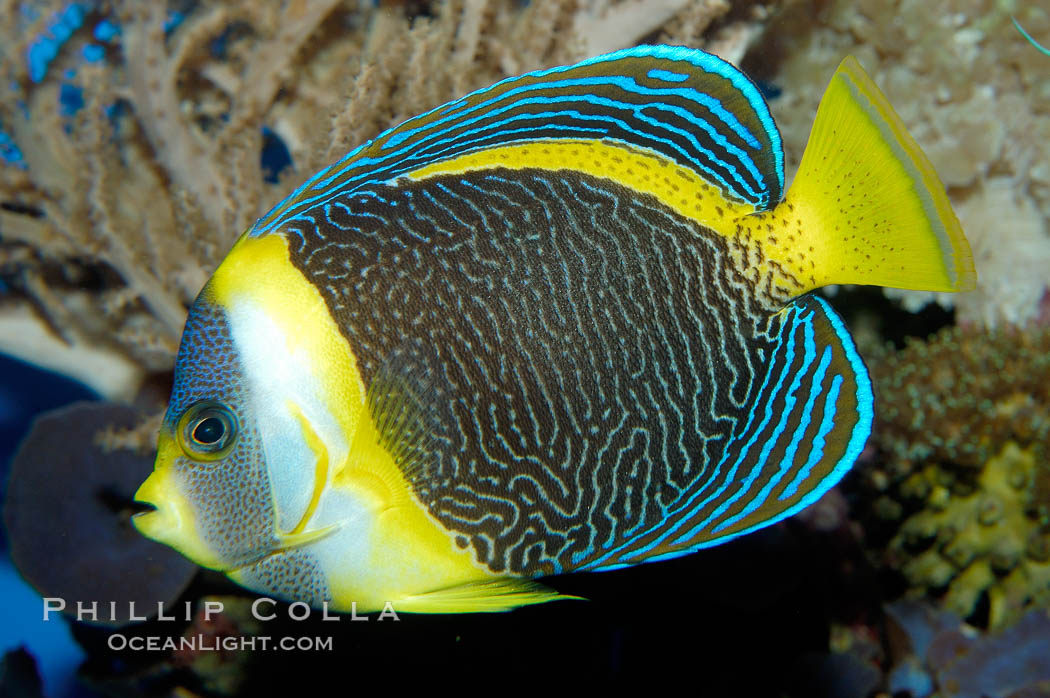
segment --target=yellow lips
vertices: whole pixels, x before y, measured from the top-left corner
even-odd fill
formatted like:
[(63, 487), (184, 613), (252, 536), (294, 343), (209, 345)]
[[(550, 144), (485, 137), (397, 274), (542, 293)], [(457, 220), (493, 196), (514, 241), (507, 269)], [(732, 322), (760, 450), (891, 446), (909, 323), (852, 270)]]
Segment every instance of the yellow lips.
[(173, 468), (161, 466), (152, 473), (136, 492), (135, 501), (153, 506), (156, 510), (139, 513), (132, 517), (132, 523), (138, 531), (147, 537), (172, 547), (199, 565), (221, 571), (232, 568), (216, 556), (200, 538), (196, 530), (195, 519), (185, 500), (179, 493), (171, 476)]

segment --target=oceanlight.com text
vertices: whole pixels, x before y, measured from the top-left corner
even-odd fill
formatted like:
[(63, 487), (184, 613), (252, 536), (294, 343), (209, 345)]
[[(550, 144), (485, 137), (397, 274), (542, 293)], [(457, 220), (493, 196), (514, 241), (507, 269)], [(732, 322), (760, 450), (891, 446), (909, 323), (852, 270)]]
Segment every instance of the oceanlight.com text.
[(276, 638), (269, 636), (256, 636), (252, 637), (236, 636), (219, 637), (206, 635), (175, 637), (147, 636), (128, 636), (118, 633), (108, 637), (107, 644), (112, 651), (188, 651), (195, 652), (218, 651), (331, 651), (333, 647), (333, 637), (286, 636)]

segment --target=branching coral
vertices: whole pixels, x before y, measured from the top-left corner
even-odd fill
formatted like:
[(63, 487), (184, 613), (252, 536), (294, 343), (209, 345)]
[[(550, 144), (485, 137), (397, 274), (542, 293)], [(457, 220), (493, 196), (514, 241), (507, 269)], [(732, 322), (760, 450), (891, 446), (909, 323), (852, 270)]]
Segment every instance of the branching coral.
[[(205, 0), (195, 3), (84, 0), (2, 1), (3, 16), (21, 19), (0, 25), (0, 130), (5, 158), (0, 161), (0, 288), (7, 288), (0, 307), (0, 348), (87, 380), (104, 393), (128, 395), (142, 372), (170, 368), (186, 308), (235, 238), (296, 183), (388, 126), (506, 75), (579, 59), (585, 55), (630, 45), (648, 35), (697, 44), (710, 23), (731, 9), (725, 0), (568, 0), (522, 3), (505, 0), (457, 0), (409, 5), (348, 0)], [(740, 57), (768, 13), (763, 4), (752, 4), (742, 32), (723, 25), (718, 35), (720, 49)], [(293, 165), (279, 177), (266, 177), (260, 162), (266, 132), (286, 146)], [(77, 357), (93, 352), (105, 358), (88, 370), (77, 367)]]
[(869, 480), (882, 495), (875, 502), (874, 512), (886, 520), (904, 519), (884, 555), (888, 564), (901, 570), (915, 592), (946, 590), (942, 601), (948, 609), (963, 616), (971, 615), (982, 593), (987, 593), (990, 627), (1001, 627), (1017, 619), (1027, 606), (1050, 607), (1050, 443), (1050, 329), (990, 333), (972, 329), (946, 329), (927, 342), (913, 341), (903, 350), (876, 358), (871, 367), (880, 407), (875, 439), (883, 456), (883, 466), (869, 471)]
[[(85, 61), (78, 59), (92, 43), (90, 33), (72, 35), (46, 76), (30, 74), (20, 57), (37, 34), (32, 27), (6, 26), (4, 80), (13, 87), (0, 102), (0, 118), (22, 156), (21, 166), (2, 167), (0, 229), (4, 280), (19, 298), (30, 299), (66, 343), (120, 347), (136, 365), (148, 370), (169, 366), (188, 304), (200, 288), (221, 250), (258, 214), (261, 200), (278, 195), (276, 186), (264, 183), (259, 165), (260, 126), (280, 84), (249, 72), (234, 82), (223, 128), (205, 122), (200, 105), (179, 94), (179, 84), (209, 64), (207, 43), (240, 18), (252, 16), (253, 47), (248, 56), (277, 71), (295, 56), (334, 3), (289, 3), (280, 13), (250, 12), (248, 3), (227, 3), (200, 10), (166, 39), (164, 4), (130, 2), (112, 9), (122, 31), (121, 45), (108, 51), (104, 60)], [(72, 115), (60, 112), (60, 92), (72, 91), (81, 103)], [(62, 10), (35, 6), (36, 13), (46, 22)]]

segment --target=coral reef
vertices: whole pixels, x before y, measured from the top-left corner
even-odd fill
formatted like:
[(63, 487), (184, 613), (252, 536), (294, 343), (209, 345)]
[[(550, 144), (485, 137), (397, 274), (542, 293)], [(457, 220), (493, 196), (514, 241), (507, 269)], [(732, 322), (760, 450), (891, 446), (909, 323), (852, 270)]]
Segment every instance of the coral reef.
[(792, 695), (840, 697), (913, 698), (1044, 698), (1050, 694), (1050, 664), (1046, 661), (1050, 638), (1050, 615), (1044, 609), (1031, 609), (1006, 629), (985, 631), (961, 621), (958, 616), (932, 606), (929, 602), (904, 599), (883, 605), (881, 619), (875, 624), (833, 625), (829, 651), (807, 657), (806, 662), (816, 670), (809, 681)]
[(996, 633), (982, 634), (951, 615), (914, 602), (902, 601), (888, 605), (886, 611), (889, 622), (893, 660), (886, 684), (893, 695), (907, 694), (915, 698), (925, 698), (935, 692), (945, 698), (961, 698), (1045, 696), (1050, 685), (1050, 665), (1046, 661), (1046, 649), (1050, 644), (1050, 616), (1043, 610), (1031, 610), (1009, 629)]
[(902, 571), (914, 593), (943, 593), (943, 607), (963, 617), (973, 614), (983, 594), (987, 599), (988, 627), (1001, 628), (1015, 621), (1028, 607), (1050, 608), (1050, 463), (1050, 328), (992, 332), (950, 327), (924, 342), (913, 340), (901, 351), (886, 350), (871, 363), (880, 408), (875, 438), (882, 456), (882, 464), (867, 471), (867, 481), (878, 494), (872, 508), (876, 518), (900, 523), (886, 549), (880, 553), (886, 563)]
[(1028, 606), (1050, 607), (1050, 530), (1033, 514), (1036, 509), (1032, 485), (1043, 462), (1038, 462), (1033, 449), (1023, 450), (1010, 442), (1000, 454), (986, 463), (976, 484), (976, 491), (968, 496), (952, 495), (949, 489), (938, 481), (939, 469), (929, 466), (903, 483), (901, 490), (910, 494), (925, 492), (924, 509), (905, 520), (886, 552), (888, 559), (897, 563), (913, 588), (925, 591), (947, 588), (942, 603), (944, 608), (963, 617), (971, 616), (982, 592), (988, 595), (988, 626), (994, 629), (1006, 626), (1017, 620)]
[[(741, 57), (778, 1), (750, 3), (709, 37), (703, 33), (731, 8), (726, 0), (562, 0), (521, 4), (507, 0), (452, 0), (428, 3), (367, 2), (363, 0), (217, 1), (192, 3), (82, 0), (5, 1), (0, 29), (0, 153), (0, 336), (0, 349), (82, 379), (109, 397), (132, 397), (143, 372), (170, 369), (187, 307), (236, 237), (298, 182), (388, 126), (507, 75), (574, 60), (590, 54), (631, 45), (645, 36), (696, 45), (708, 40), (729, 56)], [(266, 169), (269, 148), (289, 167)]]
[(1010, 13), (1037, 43), (1050, 45), (1050, 13), (1045, 4), (991, 0), (861, 0), (802, 1), (793, 3), (769, 27), (764, 38), (769, 50), (752, 52), (744, 67), (774, 77), (784, 94), (771, 105), (784, 138), (789, 170), (796, 166), (808, 136), (811, 117), (828, 76), (845, 54), (854, 53), (883, 90), (938, 171), (974, 250), (979, 282), (976, 291), (961, 295), (890, 292), (915, 310), (932, 299), (957, 308), (959, 323), (991, 327), (1007, 324), (1022, 325), (1038, 313), (1038, 304), (1050, 280), (1050, 231), (1046, 222), (1050, 215), (1050, 83), (1046, 79), (1050, 61), (1016, 28)]
[(947, 328), (925, 341), (912, 338), (900, 352), (887, 347), (868, 355), (878, 403), (878, 443), (890, 456), (886, 466), (892, 479), (910, 474), (916, 464), (925, 462), (950, 463), (963, 468), (979, 468), (1011, 439), (1025, 446), (1035, 443), (1050, 444), (1050, 328), (1031, 328), (1025, 330), (991, 332), (975, 329)]
[[(202, 597), (192, 622), (182, 635), (195, 643), (196, 649), (180, 648), (172, 653), (171, 662), (174, 669), (185, 668), (192, 672), (197, 678), (202, 687), (210, 693), (221, 695), (235, 695), (247, 676), (246, 666), (252, 659), (251, 653), (224, 647), (223, 643), (257, 636), (262, 629), (262, 624), (251, 612), (252, 601), (241, 596)], [(219, 613), (205, 611), (209, 603), (224, 609)], [(221, 647), (219, 650), (201, 650), (200, 647)]]
[[(1033, 686), (1042, 675), (1020, 671), (1048, 640), (1045, 612), (1050, 602), (1050, 348), (1050, 249), (1050, 60), (1011, 22), (1011, 12), (1035, 43), (1050, 45), (1050, 12), (1038, 4), (989, 0), (560, 0), (524, 2), (517, 0), (296, 0), (272, 1), (0, 0), (0, 103), (0, 349), (79, 378), (109, 397), (136, 395), (146, 374), (169, 371), (188, 304), (238, 235), (301, 180), (386, 127), (506, 75), (566, 62), (645, 40), (701, 46), (720, 54), (782, 91), (771, 103), (787, 149), (789, 173), (798, 164), (824, 83), (845, 54), (854, 52), (888, 96), (943, 178), (978, 260), (979, 290), (954, 298), (911, 293), (892, 294), (912, 310), (931, 300), (955, 307), (959, 326), (903, 348), (870, 353), (879, 420), (858, 488), (868, 507), (848, 505), (856, 492), (833, 493), (798, 520), (827, 535), (865, 538), (879, 566), (899, 572), (912, 595), (938, 598), (887, 676), (880, 631), (870, 617), (836, 619), (822, 671), (850, 674), (849, 691), (866, 696), (874, 687), (914, 695), (1006, 695), (1022, 685), (1000, 680), (1003, 665)], [(103, 460), (134, 458), (147, 467), (157, 419), (94, 416), (82, 453), (67, 454), (94, 474)], [(135, 679), (145, 685), (190, 673), (193, 689), (232, 694), (242, 689), (245, 656), (185, 653), (163, 658)], [(209, 625), (197, 619), (186, 632), (228, 637), (254, 634), (242, 603), (227, 599), (232, 614)], [(514, 656), (550, 631), (547, 622), (508, 653), (487, 634), (454, 633), (455, 644)], [(131, 554), (109, 508), (93, 531), (99, 543)], [(654, 631), (626, 646), (663, 662), (673, 647), (648, 640), (665, 635)], [(149, 599), (179, 594), (192, 568), (161, 575), (171, 589), (147, 588)], [(87, 482), (64, 473), (50, 476), (67, 489), (33, 485), (34, 495), (68, 494)], [(421, 658), (453, 631), (435, 625), (412, 646)], [(140, 583), (126, 571), (167, 569), (115, 561), (116, 581)], [(405, 634), (377, 644), (383, 656), (403, 656)], [(560, 640), (570, 650), (571, 628), (597, 625), (584, 607)], [(983, 633), (943, 614), (944, 608), (1002, 633)], [(80, 546), (46, 573), (71, 571)], [(639, 628), (613, 626), (616, 649)], [(36, 555), (32, 544), (20, 544), (23, 561)], [(851, 570), (864, 567), (856, 560), (836, 555)], [(11, 487), (30, 482), (23, 466)], [(121, 668), (113, 683), (130, 686)]]

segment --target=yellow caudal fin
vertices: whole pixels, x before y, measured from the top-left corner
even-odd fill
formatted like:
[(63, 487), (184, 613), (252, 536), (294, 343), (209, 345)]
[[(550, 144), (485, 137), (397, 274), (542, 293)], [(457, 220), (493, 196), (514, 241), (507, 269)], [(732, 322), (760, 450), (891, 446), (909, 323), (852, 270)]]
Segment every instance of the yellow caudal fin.
[(480, 581), (403, 598), (394, 604), (398, 611), (417, 613), (470, 613), (507, 611), (522, 606), (564, 599), (580, 599), (580, 597), (568, 596), (530, 580), (513, 578), (498, 578), (490, 580)]
[(768, 214), (779, 224), (768, 229), (785, 227), (806, 245), (793, 254), (786, 244), (783, 256), (807, 290), (829, 284), (861, 284), (934, 291), (963, 291), (975, 288), (976, 276), (971, 250), (934, 169), (887, 100), (853, 56), (842, 61), (823, 96), (800, 167), (784, 201)]

